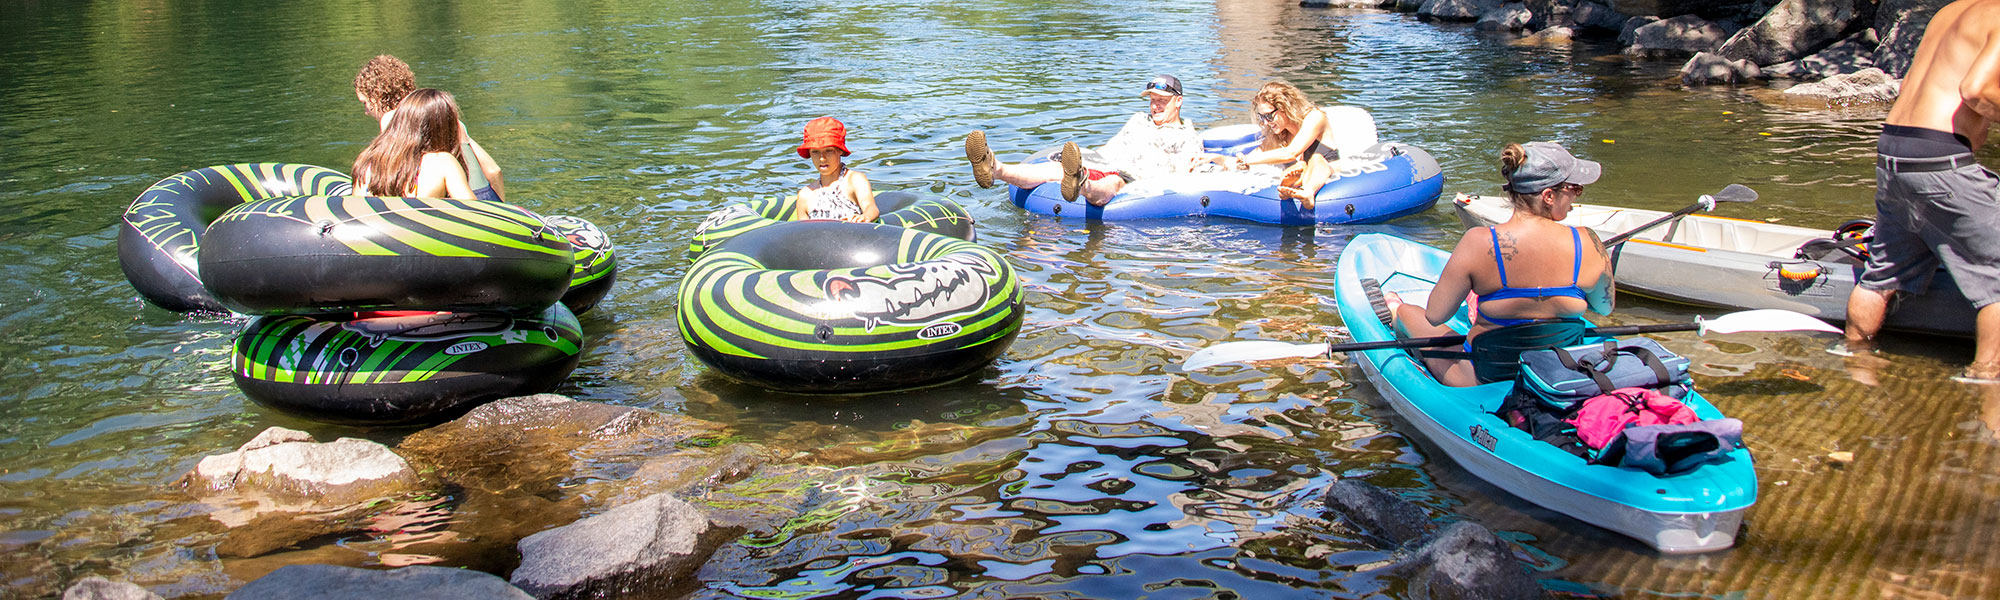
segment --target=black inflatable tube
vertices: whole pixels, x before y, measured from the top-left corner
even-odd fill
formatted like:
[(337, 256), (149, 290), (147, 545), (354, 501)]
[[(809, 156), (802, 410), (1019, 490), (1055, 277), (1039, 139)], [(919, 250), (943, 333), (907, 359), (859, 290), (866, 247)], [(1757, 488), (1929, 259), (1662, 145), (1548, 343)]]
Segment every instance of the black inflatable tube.
[(197, 254), (209, 224), (224, 212), (242, 203), (269, 198), (310, 194), (340, 195), (352, 192), (348, 176), (326, 168), (300, 164), (254, 163), (207, 167), (167, 177), (142, 191), (124, 214), (117, 241), (120, 265), (130, 284), (149, 302), (164, 309), (181, 312), (226, 310), (204, 286), (199, 275)]

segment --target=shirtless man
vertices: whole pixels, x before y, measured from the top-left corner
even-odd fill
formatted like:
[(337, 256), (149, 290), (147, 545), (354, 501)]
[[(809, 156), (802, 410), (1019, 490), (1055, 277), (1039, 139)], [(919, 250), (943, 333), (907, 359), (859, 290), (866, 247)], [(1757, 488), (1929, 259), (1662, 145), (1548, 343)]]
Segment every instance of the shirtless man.
[(1878, 141), (1876, 221), (1869, 247), (1870, 261), (1848, 302), (1845, 352), (1870, 353), (1895, 293), (1922, 293), (1941, 262), (1977, 310), (1975, 359), (1956, 380), (1973, 383), (2000, 383), (2000, 205), (2000, 178), (1976, 162), (1972, 151), (1984, 144), (1991, 124), (2000, 119), (2000, 0), (1959, 0), (1939, 10), (1929, 24)]
[(1000, 163), (987, 147), (984, 131), (974, 131), (965, 138), (966, 155), (974, 170), (975, 180), (981, 187), (992, 187), (996, 179), (1025, 189), (1060, 180), (1063, 199), (1073, 201), (1080, 195), (1093, 205), (1104, 206), (1130, 181), (1165, 174), (1190, 170), (1193, 166), (1192, 160), (1203, 151), (1201, 140), (1192, 123), (1179, 115), (1183, 97), (1181, 82), (1171, 74), (1153, 77), (1141, 92), (1149, 102), (1149, 112), (1134, 114), (1120, 130), (1094, 154), (1088, 156), (1073, 142), (1065, 143), (1056, 162), (1025, 164)]
[[(413, 72), (407, 64), (393, 56), (384, 54), (375, 56), (357, 73), (354, 83), (357, 97), (362, 103), (367, 114), (378, 121), (380, 128), (386, 130), (398, 104), (416, 88)], [(472, 155), (465, 158), (478, 162), (478, 173), (468, 173), (474, 187), (474, 194), (478, 199), (499, 202), (503, 194), (502, 173), (497, 164), (476, 141), (470, 138), (462, 121), (459, 128), (461, 133), (460, 143), (466, 146)], [(480, 183), (475, 175), (483, 175), (485, 186)]]

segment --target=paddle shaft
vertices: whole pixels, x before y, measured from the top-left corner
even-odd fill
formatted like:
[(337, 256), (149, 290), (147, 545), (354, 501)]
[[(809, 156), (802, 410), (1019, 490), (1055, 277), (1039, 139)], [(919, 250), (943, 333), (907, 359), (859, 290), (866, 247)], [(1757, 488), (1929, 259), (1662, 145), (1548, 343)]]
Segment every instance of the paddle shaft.
[[(1465, 343), (1465, 335), (1455, 335), (1366, 342), (1354, 342), (1327, 345), (1327, 353), (1380, 349), (1403, 348), (1426, 348), (1447, 346)], [(1586, 329), (1585, 334), (1600, 336), (1616, 336), (1668, 332), (1691, 331), (1702, 329), (1702, 323), (1697, 321), (1688, 323), (1677, 323), (1597, 327)]]
[(1614, 236), (1603, 241), (1603, 245), (1608, 248), (1617, 245), (1638, 234), (1662, 224), (1685, 216), (1701, 210), (1710, 204), (1703, 202), (1699, 202), (1644, 224), (1631, 230)]

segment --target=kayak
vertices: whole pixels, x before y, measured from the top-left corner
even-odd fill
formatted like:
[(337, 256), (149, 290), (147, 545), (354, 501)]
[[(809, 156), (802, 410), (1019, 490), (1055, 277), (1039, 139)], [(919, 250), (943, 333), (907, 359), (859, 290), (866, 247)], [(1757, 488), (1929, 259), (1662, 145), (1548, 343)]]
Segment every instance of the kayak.
[[(1009, 186), (1012, 203), (1030, 212), (1099, 220), (1126, 220), (1210, 216), (1286, 225), (1377, 223), (1432, 209), (1442, 192), (1444, 179), (1440, 165), (1427, 152), (1404, 143), (1375, 143), (1344, 155), (1334, 163), (1334, 175), (1315, 197), (1315, 209), (1302, 209), (1297, 201), (1278, 198), (1277, 169), (1183, 173), (1150, 177), (1130, 182), (1104, 206), (1094, 206), (1082, 201), (1065, 201), (1060, 194), (1060, 185), (1052, 183), (1025, 189)], [(1209, 153), (1234, 156), (1257, 149), (1256, 127), (1237, 125), (1213, 128), (1202, 133), (1204, 148)], [(1054, 150), (1032, 156), (1027, 163), (1053, 160)]]
[[(1847, 300), (1864, 266), (1853, 254), (1837, 250), (1817, 259), (1798, 256), (1799, 249), (1811, 242), (1834, 241), (1832, 231), (1705, 215), (1690, 215), (1643, 232), (1613, 250), (1612, 255), (1619, 291), (1682, 304), (1733, 309), (1785, 309), (1836, 322), (1845, 321)], [(1940, 269), (1925, 294), (1903, 294), (1897, 309), (1886, 317), (1885, 329), (1962, 338), (1972, 336), (1977, 314), (1948, 273)], [(1562, 224), (1588, 227), (1606, 239), (1668, 214), (1664, 212), (1577, 203)], [(1507, 221), (1513, 211), (1506, 198), (1495, 196), (1462, 196), (1453, 202), (1458, 217), (1469, 228)]]
[[(1454, 461), (1478, 477), (1534, 504), (1636, 539), (1668, 554), (1708, 552), (1732, 547), (1746, 510), (1756, 501), (1757, 485), (1751, 454), (1741, 447), (1720, 460), (1678, 475), (1656, 476), (1641, 470), (1592, 464), (1509, 425), (1493, 413), (1512, 389), (1511, 381), (1468, 387), (1448, 387), (1436, 381), (1412, 353), (1398, 348), (1350, 352), (1392, 408)], [(1424, 298), (1450, 253), (1384, 233), (1355, 236), (1342, 252), (1336, 266), (1337, 309), (1355, 342), (1392, 340), (1396, 335), (1378, 320), (1358, 281), (1365, 278), (1379, 280), (1383, 289), (1411, 298)], [(1702, 420), (1723, 419), (1721, 412), (1694, 391), (1682, 399)], [(1467, 327), (1463, 310), (1450, 324), (1461, 332)]]

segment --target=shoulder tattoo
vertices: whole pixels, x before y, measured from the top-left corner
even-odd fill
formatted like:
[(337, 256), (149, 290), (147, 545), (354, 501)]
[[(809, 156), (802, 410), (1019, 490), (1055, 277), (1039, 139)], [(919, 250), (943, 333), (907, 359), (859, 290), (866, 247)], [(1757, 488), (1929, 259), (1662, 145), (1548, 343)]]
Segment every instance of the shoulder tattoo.
[(1495, 260), (1510, 260), (1519, 256), (1519, 246), (1517, 237), (1512, 233), (1496, 230), (1497, 235), (1497, 244), (1495, 250)]

